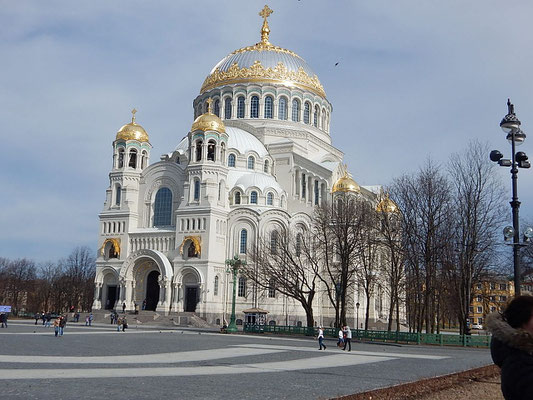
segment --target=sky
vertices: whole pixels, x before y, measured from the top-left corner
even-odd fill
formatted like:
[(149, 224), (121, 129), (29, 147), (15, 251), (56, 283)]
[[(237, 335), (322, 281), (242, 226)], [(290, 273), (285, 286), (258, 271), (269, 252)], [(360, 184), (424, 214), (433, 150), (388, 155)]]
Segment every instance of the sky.
[[(0, 137), (3, 149), (0, 164), (0, 257), (26, 257), (42, 262), (65, 257), (75, 246), (89, 246), (96, 251), (98, 216), (103, 207), (112, 159), (112, 143), (119, 128), (131, 119), (130, 109), (137, 108), (137, 120), (150, 134), (152, 163), (162, 154), (172, 151), (189, 130), (193, 121), (192, 100), (198, 95), (202, 83), (215, 64), (233, 50), (259, 42), (262, 19), (258, 15), (266, 0), (199, 1), (44, 1), (4, 2), (0, 16)], [(462, 151), (470, 140), (478, 139), (509, 157), (511, 148), (498, 124), (507, 111), (506, 100), (510, 96), (528, 139), (519, 149), (533, 156), (533, 54), (531, 46), (533, 1), (506, 2), (489, 0), (454, 1), (270, 0), (270, 41), (302, 56), (317, 74), (333, 107), (331, 130), (333, 144), (345, 153), (345, 160), (354, 179), (361, 185), (390, 184), (395, 177), (416, 171), (429, 157), (443, 166), (453, 154)], [(518, 182), (521, 216), (533, 220), (533, 170), (521, 169)], [(497, 171), (508, 190), (510, 200), (511, 181), (508, 168)]]

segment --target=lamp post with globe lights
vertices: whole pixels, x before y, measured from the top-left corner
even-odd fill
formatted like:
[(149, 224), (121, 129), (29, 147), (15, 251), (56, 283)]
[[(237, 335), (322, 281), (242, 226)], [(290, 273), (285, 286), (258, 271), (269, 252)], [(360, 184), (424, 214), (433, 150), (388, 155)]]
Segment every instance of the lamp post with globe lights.
[(228, 327), (226, 331), (229, 333), (233, 333), (238, 331), (236, 323), (235, 307), (236, 297), (236, 288), (237, 274), (240, 268), (244, 265), (246, 265), (246, 261), (242, 260), (236, 255), (231, 259), (227, 259), (225, 262), (228, 267), (226, 272), (232, 273), (233, 277), (233, 287), (232, 308), (232, 312), (230, 322)]
[(511, 167), (512, 189), (512, 200), (510, 203), (512, 210), (513, 226), (504, 228), (504, 236), (508, 241), (512, 236), (514, 275), (515, 295), (520, 295), (520, 268), (519, 249), (520, 245), (519, 222), (519, 211), (520, 203), (518, 199), (517, 188), (518, 168), (530, 168), (530, 163), (527, 155), (523, 152), (516, 152), (515, 148), (524, 142), (526, 137), (525, 133), (520, 128), (521, 122), (517, 117), (514, 110), (514, 106), (508, 98), (507, 104), (508, 108), (508, 112), (500, 123), (501, 129), (507, 134), (506, 138), (511, 144), (511, 159), (504, 159), (502, 153), (497, 150), (491, 151), (490, 156), (491, 161), (496, 162), (503, 167)]

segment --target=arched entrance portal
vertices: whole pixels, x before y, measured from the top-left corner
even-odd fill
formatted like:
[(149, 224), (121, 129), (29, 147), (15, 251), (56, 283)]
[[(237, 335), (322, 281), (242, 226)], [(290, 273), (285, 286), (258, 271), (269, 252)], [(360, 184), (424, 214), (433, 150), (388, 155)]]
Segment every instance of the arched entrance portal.
[(160, 287), (158, 281), (160, 275), (159, 271), (151, 271), (148, 275), (146, 281), (146, 304), (145, 309), (155, 311), (157, 307), (159, 301), (160, 291)]
[(199, 283), (195, 274), (189, 272), (183, 277), (184, 291), (184, 312), (195, 312), (200, 296), (200, 292)]

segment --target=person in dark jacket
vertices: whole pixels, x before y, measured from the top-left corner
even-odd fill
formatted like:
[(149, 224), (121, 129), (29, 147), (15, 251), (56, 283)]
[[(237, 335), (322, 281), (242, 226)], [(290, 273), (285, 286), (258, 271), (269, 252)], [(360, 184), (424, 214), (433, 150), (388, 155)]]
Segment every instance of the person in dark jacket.
[(487, 328), (493, 335), (491, 343), (491, 355), (494, 363), (501, 368), (501, 387), (503, 395), (506, 400), (528, 400), (532, 398), (533, 390), (533, 296), (518, 296), (512, 300), (502, 314), (496, 312), (491, 314), (487, 318)]

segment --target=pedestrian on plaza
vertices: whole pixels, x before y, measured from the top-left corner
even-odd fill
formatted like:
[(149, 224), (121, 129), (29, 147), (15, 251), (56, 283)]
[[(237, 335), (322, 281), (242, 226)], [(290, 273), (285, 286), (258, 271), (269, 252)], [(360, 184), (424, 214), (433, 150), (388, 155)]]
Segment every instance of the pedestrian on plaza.
[(7, 327), (6, 318), (6, 314), (4, 313), (0, 313), (0, 320), (1, 328)]
[(137, 315), (138, 313), (138, 306), (136, 302), (134, 302), (134, 314)]
[(7, 328), (8, 326), (7, 321), (8, 323), (8, 314), (7, 312), (5, 313), (4, 314), (2, 326), (3, 327)]
[(44, 326), (46, 322), (46, 316), (44, 310), (41, 314), (42, 324)]
[(127, 319), (125, 315), (122, 320), (122, 332), (125, 332), (125, 328), (126, 329), (128, 328)]
[(126, 305), (124, 301), (122, 307), (123, 315), (125, 313)]
[(339, 348), (343, 346), (344, 344), (344, 332), (342, 328), (340, 328), (338, 334), (338, 340), (337, 345)]
[(61, 316), (60, 318), (59, 325), (59, 336), (63, 336), (65, 326), (66, 327), (67, 322), (66, 317)]
[(76, 312), (74, 315), (74, 318), (75, 322), (79, 322), (80, 313), (77, 311)]
[(345, 326), (344, 329), (344, 334), (345, 334), (343, 351), (346, 350), (347, 344), (349, 348), (348, 352), (349, 351), (351, 351), (351, 345), (352, 333), (349, 327), (350, 326)]
[(113, 324), (114, 322), (114, 313), (111, 313), (110, 316), (110, 324)]
[(54, 321), (53, 325), (54, 327), (55, 337), (57, 337), (59, 333), (60, 317), (57, 317)]
[(34, 316), (35, 321), (35, 325), (39, 324), (38, 323), (38, 321), (41, 317), (39, 313), (35, 313)]
[(322, 327), (320, 325), (318, 328), (318, 336), (317, 336), (319, 343), (319, 350), (322, 350), (322, 346), (326, 351), (326, 346), (323, 342), (324, 338), (324, 332)]
[(122, 318), (120, 317), (118, 317), (117, 322), (117, 330), (119, 333), (121, 328), (122, 322)]
[(85, 319), (85, 326), (88, 326), (89, 324), (89, 316), (87, 315)]
[(503, 395), (506, 400), (522, 400), (531, 399), (533, 391), (533, 296), (517, 296), (511, 301), (502, 314), (495, 312), (488, 316), (486, 322), (488, 329), (492, 334), (491, 349), (491, 355), (495, 364), (501, 368), (501, 387)]
[(93, 326), (92, 325), (93, 318), (94, 318), (92, 313), (90, 313), (89, 318), (89, 326)]
[(144, 299), (142, 303), (142, 310), (145, 310), (146, 308), (146, 302), (147, 304), (146, 299)]
[(51, 325), (51, 318), (52, 320), (51, 314), (52, 313), (48, 312), (46, 314), (46, 320), (45, 327), (49, 328)]

